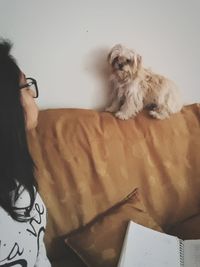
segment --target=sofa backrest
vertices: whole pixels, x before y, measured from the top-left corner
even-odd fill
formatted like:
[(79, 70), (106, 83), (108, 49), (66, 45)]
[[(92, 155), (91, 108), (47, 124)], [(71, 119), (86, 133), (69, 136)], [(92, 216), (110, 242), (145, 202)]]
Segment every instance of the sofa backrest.
[(181, 112), (172, 116), (168, 119), (162, 121), (150, 118), (145, 111), (133, 119), (126, 121), (119, 120), (109, 113), (78, 109), (54, 109), (40, 111), (38, 128), (29, 133), (28, 138), (31, 153), (36, 164), (39, 190), (48, 209), (48, 231), (50, 239), (58, 235), (64, 235), (88, 223), (100, 214), (127, 198), (136, 187), (141, 190), (145, 204), (151, 214), (159, 224), (166, 227), (195, 214), (199, 213), (200, 207), (200, 104), (185, 106)]

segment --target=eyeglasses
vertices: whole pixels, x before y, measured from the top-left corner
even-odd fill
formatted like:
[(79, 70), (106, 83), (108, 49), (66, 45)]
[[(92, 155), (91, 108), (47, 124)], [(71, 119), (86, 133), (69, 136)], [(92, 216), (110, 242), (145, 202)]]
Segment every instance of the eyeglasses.
[(27, 88), (27, 89), (31, 90), (31, 91), (33, 98), (38, 98), (39, 94), (38, 90), (37, 81), (35, 79), (31, 78), (26, 78), (27, 83), (19, 87), (19, 89)]

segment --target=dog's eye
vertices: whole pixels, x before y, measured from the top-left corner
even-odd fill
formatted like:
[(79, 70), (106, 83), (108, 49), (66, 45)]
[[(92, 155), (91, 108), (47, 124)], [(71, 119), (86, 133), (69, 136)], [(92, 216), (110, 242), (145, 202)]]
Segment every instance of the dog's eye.
[(126, 60), (127, 64), (130, 64), (132, 62), (130, 61), (132, 60), (128, 59)]
[(115, 57), (112, 62), (112, 65), (113, 67), (118, 60), (118, 57)]

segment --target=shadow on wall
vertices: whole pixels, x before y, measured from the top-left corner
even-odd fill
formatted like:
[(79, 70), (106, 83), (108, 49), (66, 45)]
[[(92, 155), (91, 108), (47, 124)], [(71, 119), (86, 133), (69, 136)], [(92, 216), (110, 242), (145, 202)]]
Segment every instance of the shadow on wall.
[(106, 47), (99, 47), (89, 52), (86, 56), (86, 68), (90, 75), (91, 75), (96, 78), (99, 84), (98, 86), (99, 90), (98, 92), (95, 91), (94, 99), (94, 103), (95, 103), (98, 96), (100, 101), (102, 99), (103, 104), (99, 104), (101, 105), (95, 109), (101, 111), (103, 111), (110, 101), (110, 97), (111, 89), (109, 78), (110, 74), (110, 70), (107, 58), (110, 48)]

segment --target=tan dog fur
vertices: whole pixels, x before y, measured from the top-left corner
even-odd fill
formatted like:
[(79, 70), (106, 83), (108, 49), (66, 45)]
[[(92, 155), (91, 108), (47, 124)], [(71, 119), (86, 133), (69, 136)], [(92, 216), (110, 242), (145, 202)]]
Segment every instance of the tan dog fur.
[(161, 75), (152, 72), (151, 70), (143, 68), (142, 63), (142, 57), (135, 52), (119, 44), (114, 46), (111, 50), (108, 56), (108, 61), (111, 68), (111, 74), (110, 78), (112, 85), (112, 101), (110, 105), (105, 111), (114, 112), (116, 117), (120, 119), (126, 120), (134, 116), (146, 107), (154, 107), (149, 112), (150, 115), (158, 119), (163, 119), (167, 118), (172, 114), (180, 111), (182, 107), (182, 103), (177, 86), (173, 82)]

